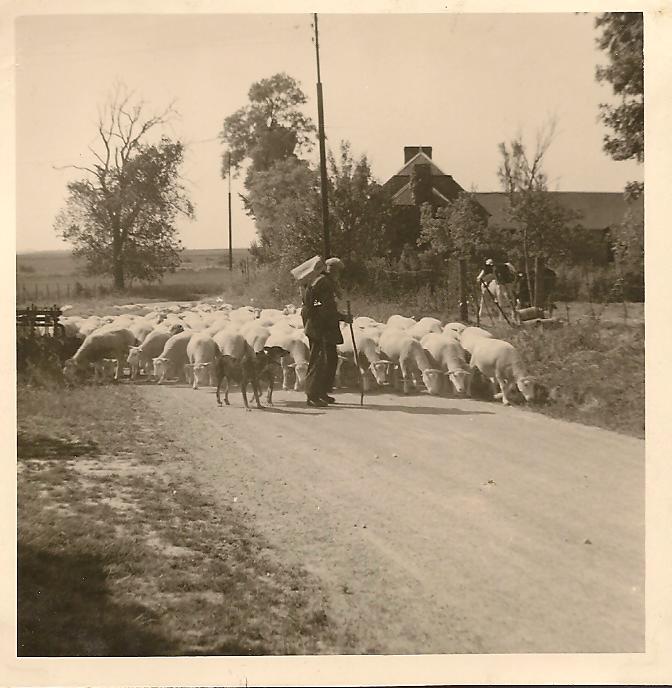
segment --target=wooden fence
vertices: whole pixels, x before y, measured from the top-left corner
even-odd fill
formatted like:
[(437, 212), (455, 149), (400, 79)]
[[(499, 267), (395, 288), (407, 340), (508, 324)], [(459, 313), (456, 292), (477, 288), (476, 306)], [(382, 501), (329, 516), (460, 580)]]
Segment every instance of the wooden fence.
[(16, 301), (22, 303), (53, 300), (58, 302), (79, 296), (90, 297), (101, 296), (109, 293), (110, 289), (108, 285), (98, 283), (92, 284), (92, 283), (66, 282), (34, 282), (29, 284), (18, 282), (16, 288)]

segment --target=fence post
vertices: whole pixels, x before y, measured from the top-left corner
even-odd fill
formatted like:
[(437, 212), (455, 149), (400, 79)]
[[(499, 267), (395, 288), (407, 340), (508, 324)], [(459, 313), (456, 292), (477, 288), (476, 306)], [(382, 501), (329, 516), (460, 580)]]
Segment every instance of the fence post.
[(533, 305), (538, 308), (541, 308), (544, 303), (544, 283), (543, 279), (544, 265), (544, 259), (540, 256), (535, 256), (535, 273), (534, 296), (534, 301)]
[(459, 262), (459, 317), (462, 322), (467, 323), (469, 317), (468, 313), (467, 292), (467, 260), (460, 257)]

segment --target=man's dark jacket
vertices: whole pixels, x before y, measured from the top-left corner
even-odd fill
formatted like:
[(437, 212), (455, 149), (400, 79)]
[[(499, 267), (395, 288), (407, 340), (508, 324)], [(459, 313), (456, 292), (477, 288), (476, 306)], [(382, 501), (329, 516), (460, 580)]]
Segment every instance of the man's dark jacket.
[(303, 307), (301, 313), (303, 319), (306, 336), (310, 339), (320, 340), (330, 344), (340, 344), (344, 342), (339, 324), (343, 318), (337, 309), (334, 286), (328, 275), (323, 274), (318, 277), (316, 281), (306, 289)]

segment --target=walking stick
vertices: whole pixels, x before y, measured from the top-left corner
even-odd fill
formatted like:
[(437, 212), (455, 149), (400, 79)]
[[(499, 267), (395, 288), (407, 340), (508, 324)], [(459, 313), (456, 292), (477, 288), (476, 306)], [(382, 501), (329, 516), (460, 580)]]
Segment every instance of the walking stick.
[(351, 311), (350, 301), (346, 300), (347, 309), (347, 313), (349, 317), (349, 327), (351, 335), (353, 347), (355, 363), (359, 374), (360, 392), (360, 406), (363, 406), (364, 392), (364, 385), (362, 373), (360, 368), (357, 348), (355, 340)]

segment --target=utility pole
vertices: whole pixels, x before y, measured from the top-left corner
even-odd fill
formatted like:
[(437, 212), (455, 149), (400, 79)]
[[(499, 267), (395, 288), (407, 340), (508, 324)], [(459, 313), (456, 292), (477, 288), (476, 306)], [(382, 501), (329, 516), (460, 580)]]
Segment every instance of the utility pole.
[(228, 169), (227, 173), (228, 181), (228, 231), (229, 253), (229, 270), (232, 271), (233, 267), (232, 240), (232, 219), (231, 196), (231, 168), (230, 151), (227, 151), (227, 163)]
[(330, 246), (329, 219), (328, 204), (328, 195), (325, 142), (323, 102), (322, 86), (320, 74), (319, 46), (318, 31), (318, 22), (317, 13), (314, 13), (314, 20), (315, 40), (317, 67), (317, 89), (318, 111), (318, 130), (320, 161), (321, 191), (323, 232), (324, 248), (324, 258), (329, 258), (331, 253)]

